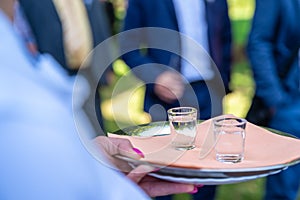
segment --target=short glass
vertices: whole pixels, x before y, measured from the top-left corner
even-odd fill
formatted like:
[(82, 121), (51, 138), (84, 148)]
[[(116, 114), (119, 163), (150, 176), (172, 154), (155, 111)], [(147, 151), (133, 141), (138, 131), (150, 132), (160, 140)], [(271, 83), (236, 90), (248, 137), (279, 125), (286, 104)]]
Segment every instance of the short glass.
[(236, 163), (241, 162), (244, 158), (245, 135), (245, 130), (247, 121), (245, 119), (234, 117), (225, 117), (223, 118), (218, 118), (213, 121), (214, 128), (215, 144), (214, 148), (216, 156), (216, 160), (227, 163)]
[(170, 125), (171, 133), (175, 135), (174, 136), (172, 140), (172, 146), (179, 150), (189, 150), (194, 148), (195, 146), (195, 139), (197, 131), (197, 109), (192, 107), (175, 107), (177, 108), (172, 108), (168, 110), (168, 117)]

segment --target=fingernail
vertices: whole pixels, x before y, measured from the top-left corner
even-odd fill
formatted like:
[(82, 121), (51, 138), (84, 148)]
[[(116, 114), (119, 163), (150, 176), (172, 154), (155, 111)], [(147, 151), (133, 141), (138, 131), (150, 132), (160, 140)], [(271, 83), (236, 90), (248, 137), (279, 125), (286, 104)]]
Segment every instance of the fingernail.
[(194, 194), (198, 192), (198, 189), (195, 185), (193, 191), (189, 192), (189, 194)]
[(194, 185), (198, 188), (200, 188), (204, 186), (203, 184)]
[(133, 148), (134, 151), (143, 158), (145, 157), (143, 153), (138, 149), (137, 148)]

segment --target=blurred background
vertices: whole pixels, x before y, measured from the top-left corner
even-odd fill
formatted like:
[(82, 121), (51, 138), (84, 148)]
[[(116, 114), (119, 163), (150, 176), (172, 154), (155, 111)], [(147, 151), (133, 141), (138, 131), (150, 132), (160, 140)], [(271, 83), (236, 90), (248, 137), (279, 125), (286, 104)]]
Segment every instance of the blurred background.
[[(228, 0), (229, 13), (232, 24), (233, 43), (232, 76), (230, 85), (232, 92), (225, 97), (224, 102), (224, 113), (231, 113), (241, 117), (244, 117), (249, 108), (254, 89), (254, 83), (252, 78), (252, 74), (245, 52), (245, 47), (247, 40), (255, 5), (254, 0)], [(105, 119), (106, 130), (113, 131), (117, 129), (121, 126), (127, 126), (149, 122), (150, 119), (147, 113), (143, 113), (143, 98), (144, 90), (143, 83), (132, 74), (129, 71), (129, 67), (121, 60), (117, 60), (113, 65), (115, 75), (113, 78), (112, 82), (109, 86), (101, 88), (101, 93), (104, 100), (102, 104), (103, 112)], [(110, 2), (114, 8), (113, 33), (117, 33), (121, 30), (122, 22), (126, 12), (126, 0), (111, 0)]]
[[(229, 13), (232, 24), (233, 44), (233, 56), (231, 80), (230, 87), (232, 92), (227, 95), (224, 100), (224, 113), (231, 113), (240, 117), (245, 117), (250, 105), (254, 90), (254, 83), (252, 77), (252, 73), (245, 52), (245, 46), (247, 43), (248, 33), (251, 26), (251, 21), (255, 6), (254, 0), (228, 0)], [(144, 90), (143, 83), (131, 74), (128, 67), (123, 61), (117, 60), (113, 65), (115, 75), (110, 85), (102, 88), (100, 93), (103, 99), (102, 107), (105, 123), (105, 128), (111, 132), (115, 131), (123, 127), (140, 124), (148, 123), (150, 119), (147, 113), (144, 113), (142, 109), (143, 107)], [(262, 178), (256, 180), (238, 184), (224, 185), (218, 187), (217, 196), (216, 200), (238, 199), (247, 200), (257, 200), (262, 199), (264, 179)], [(118, 33), (122, 25), (122, 21), (126, 11), (126, 0), (110, 0), (109, 3), (114, 6), (113, 25), (113, 33)], [(190, 196), (185, 194), (175, 196), (175, 200), (190, 200)]]

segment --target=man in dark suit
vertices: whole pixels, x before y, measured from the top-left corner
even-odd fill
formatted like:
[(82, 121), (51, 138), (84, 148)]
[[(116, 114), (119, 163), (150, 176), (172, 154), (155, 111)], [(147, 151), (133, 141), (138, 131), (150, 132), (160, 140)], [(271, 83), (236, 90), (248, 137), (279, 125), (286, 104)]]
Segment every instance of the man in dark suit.
[[(256, 85), (256, 96), (260, 97), (267, 108), (271, 111), (272, 115), (270, 122), (268, 126), (294, 135), (300, 138), (300, 101), (299, 84), (300, 80), (299, 75), (299, 57), (298, 52), (300, 41), (300, 27), (299, 23), (300, 17), (300, 0), (289, 0), (291, 1), (280, 0), (275, 3), (271, 0), (257, 0), (255, 14), (253, 20), (252, 28), (250, 33), (248, 47), (248, 53), (252, 68)], [(265, 200), (277, 199), (292, 200), (296, 199), (300, 181), (300, 166), (297, 165), (276, 175), (271, 176), (267, 178)]]
[[(201, 0), (188, 2), (171, 0), (129, 0), (127, 12), (124, 25), (124, 31), (132, 30), (132, 34), (122, 39), (123, 60), (132, 68), (132, 72), (145, 83), (146, 89), (144, 107), (145, 111), (150, 113), (152, 121), (167, 120), (166, 110), (173, 107), (182, 106), (192, 106), (197, 108), (201, 113), (197, 116), (201, 119), (207, 119), (222, 114), (222, 99), (228, 90), (228, 86), (230, 74), (231, 46), (231, 29), (226, 0)], [(194, 195), (194, 199), (214, 199), (215, 186), (205, 186), (200, 193)], [(194, 64), (194, 72), (184, 74), (184, 67), (190, 65), (186, 63)], [(204, 68), (200, 69), (200, 64), (204, 64)], [(171, 200), (170, 196), (162, 198)], [(203, 56), (203, 49), (205, 52)]]
[[(39, 52), (51, 54), (68, 73), (72, 76), (76, 75), (78, 70), (79, 65), (75, 68), (72, 68), (68, 62), (66, 54), (66, 48), (64, 38), (64, 30), (63, 23), (56, 6), (52, 0), (42, 0), (38, 1), (32, 0), (18, 0), (29, 24), (36, 42), (37, 47)], [(85, 0), (83, 2), (87, 15), (92, 41), (92, 47), (95, 47), (110, 36), (110, 29), (105, 11), (99, 0)], [(106, 77), (103, 75), (99, 81), (96, 74), (107, 72), (111, 72), (110, 67), (102, 66), (98, 59), (93, 59), (91, 63), (84, 71), (84, 73), (90, 85), (101, 85), (106, 84)], [(103, 130), (102, 116), (100, 106), (100, 98), (98, 90), (95, 91), (92, 91), (90, 99), (86, 104), (86, 109), (90, 116), (91, 121), (94, 123), (94, 127), (99, 127), (98, 122)], [(109, 51), (106, 51), (107, 55), (101, 55), (101, 58), (110, 56)], [(104, 131), (98, 129), (99, 135)], [(97, 48), (93, 53), (97, 55)], [(95, 101), (95, 106), (91, 105)], [(79, 14), (73, 13), (75, 15)]]

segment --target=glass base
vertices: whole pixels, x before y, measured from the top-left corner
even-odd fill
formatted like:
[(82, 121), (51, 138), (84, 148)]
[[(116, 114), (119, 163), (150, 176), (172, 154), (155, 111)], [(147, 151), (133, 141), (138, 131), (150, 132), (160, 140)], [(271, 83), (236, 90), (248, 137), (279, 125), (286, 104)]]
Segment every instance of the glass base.
[(243, 156), (239, 154), (217, 154), (216, 156), (216, 160), (217, 160), (224, 163), (238, 163), (242, 161), (243, 160)]
[(184, 151), (186, 150), (190, 150), (195, 148), (195, 145), (191, 145), (193, 146), (180, 146), (182, 147), (178, 146), (174, 148), (177, 150)]

